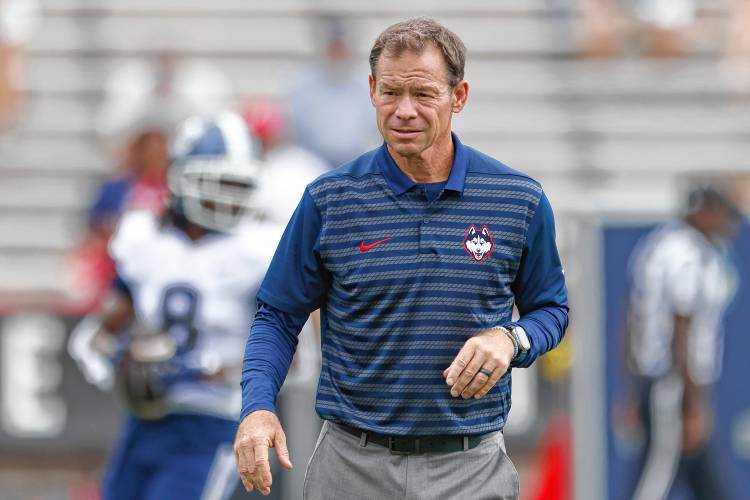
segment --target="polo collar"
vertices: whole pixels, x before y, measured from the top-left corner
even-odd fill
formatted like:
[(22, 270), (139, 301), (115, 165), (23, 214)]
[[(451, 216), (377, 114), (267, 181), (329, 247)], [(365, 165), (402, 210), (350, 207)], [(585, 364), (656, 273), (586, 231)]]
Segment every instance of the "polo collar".
[[(387, 182), (394, 193), (399, 196), (415, 186), (417, 183), (411, 179), (401, 170), (388, 152), (387, 146), (384, 142), (377, 153), (377, 160), (381, 167), (382, 172)], [(454, 146), (454, 160), (449, 177), (446, 182), (444, 189), (460, 193), (463, 193), (468, 164), (468, 157), (467, 152), (455, 133), (451, 133)]]

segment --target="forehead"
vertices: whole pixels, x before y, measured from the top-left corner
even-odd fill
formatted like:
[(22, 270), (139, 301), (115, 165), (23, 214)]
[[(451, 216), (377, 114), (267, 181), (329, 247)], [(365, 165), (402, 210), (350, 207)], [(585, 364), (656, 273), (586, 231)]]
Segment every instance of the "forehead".
[(448, 83), (448, 70), (443, 56), (439, 49), (432, 44), (428, 44), (420, 53), (406, 49), (397, 55), (385, 50), (381, 55), (376, 66), (376, 78), (385, 83), (401, 83), (410, 82), (424, 84), (435, 84), (442, 85)]

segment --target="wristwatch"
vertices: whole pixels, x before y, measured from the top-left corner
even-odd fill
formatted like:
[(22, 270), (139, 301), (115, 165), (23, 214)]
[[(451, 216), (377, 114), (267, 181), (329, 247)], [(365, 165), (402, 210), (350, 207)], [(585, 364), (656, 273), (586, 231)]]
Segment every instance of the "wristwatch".
[(492, 328), (503, 331), (507, 335), (514, 345), (514, 351), (513, 360), (520, 354), (529, 351), (531, 347), (529, 338), (524, 329), (520, 326), (512, 326), (510, 328), (498, 325)]
[(511, 333), (516, 339), (518, 343), (519, 351), (522, 353), (528, 352), (531, 348), (531, 346), (529, 338), (523, 327), (517, 325), (510, 328)]

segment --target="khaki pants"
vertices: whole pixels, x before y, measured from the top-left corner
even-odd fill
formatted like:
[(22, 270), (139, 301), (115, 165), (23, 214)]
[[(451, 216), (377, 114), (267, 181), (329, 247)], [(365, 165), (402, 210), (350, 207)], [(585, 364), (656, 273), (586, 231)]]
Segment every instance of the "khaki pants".
[(392, 455), (387, 448), (372, 443), (362, 447), (358, 438), (347, 433), (330, 422), (325, 422), (307, 468), (303, 497), (307, 500), (383, 500), (392, 499), (415, 500), (517, 500), (519, 496), (519, 481), (517, 472), (506, 453), (502, 432), (490, 433), (474, 448), (467, 451), (402, 455)]

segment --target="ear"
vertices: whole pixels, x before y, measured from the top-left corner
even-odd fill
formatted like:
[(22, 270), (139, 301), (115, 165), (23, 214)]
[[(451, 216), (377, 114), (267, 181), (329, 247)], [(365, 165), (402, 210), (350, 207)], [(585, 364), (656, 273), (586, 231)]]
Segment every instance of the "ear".
[(452, 92), (453, 103), (452, 110), (453, 113), (457, 113), (461, 112), (465, 105), (468, 97), (469, 87), (467, 80), (461, 80), (454, 88)]
[(368, 74), (368, 80), (370, 97), (372, 105), (375, 106), (375, 88), (376, 82), (374, 77), (372, 74)]

